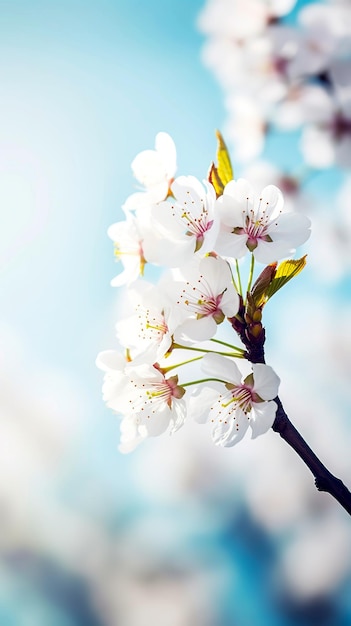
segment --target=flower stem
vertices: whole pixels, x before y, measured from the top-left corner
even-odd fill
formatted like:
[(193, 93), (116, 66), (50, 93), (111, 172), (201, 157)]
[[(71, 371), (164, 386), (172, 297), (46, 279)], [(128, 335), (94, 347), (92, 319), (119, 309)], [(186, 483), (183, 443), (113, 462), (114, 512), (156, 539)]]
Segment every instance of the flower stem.
[(239, 347), (235, 346), (231, 344), (217, 339), (211, 338), (210, 341), (226, 346), (233, 349), (234, 350), (242, 353), (243, 355), (245, 351), (245, 350)]
[(203, 349), (190, 346), (183, 346), (179, 344), (174, 343), (172, 347), (174, 349), (179, 349), (188, 350), (205, 353), (210, 353), (219, 354), (225, 356), (239, 358), (245, 358), (244, 355), (244, 351), (243, 351), (239, 348), (240, 352), (230, 352), (232, 353), (227, 352), (217, 351), (215, 350)]
[(220, 379), (214, 378), (203, 378), (205, 379), (201, 379), (194, 381), (186, 383), (181, 383), (181, 387), (185, 387), (197, 384), (201, 384), (205, 382), (213, 381), (218, 382), (225, 384), (225, 382)]
[(174, 369), (193, 362), (200, 360), (204, 357), (200, 356), (198, 357), (196, 357), (189, 360), (183, 361), (183, 362), (172, 365), (165, 368), (162, 367), (162, 372), (166, 373)]
[(251, 255), (251, 259), (250, 270), (247, 288), (247, 292), (250, 292), (253, 276), (255, 263), (255, 258), (252, 252)]
[(240, 273), (239, 264), (237, 258), (235, 261), (236, 266), (236, 270), (238, 279), (238, 288), (237, 290), (239, 295), (242, 296), (242, 287)]

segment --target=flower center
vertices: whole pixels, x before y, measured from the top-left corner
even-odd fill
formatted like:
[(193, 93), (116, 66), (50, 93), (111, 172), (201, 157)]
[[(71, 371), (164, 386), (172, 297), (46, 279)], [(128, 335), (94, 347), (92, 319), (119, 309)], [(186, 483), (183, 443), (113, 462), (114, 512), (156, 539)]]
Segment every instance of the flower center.
[(158, 313), (149, 309), (145, 309), (139, 305), (139, 312), (138, 317), (140, 325), (140, 329), (139, 338), (143, 340), (154, 341), (161, 341), (164, 335), (168, 333), (169, 331), (163, 312)]
[[(178, 385), (178, 376), (174, 376), (164, 380), (157, 382), (151, 384), (150, 388), (146, 390), (146, 404), (150, 404), (154, 407), (151, 411), (151, 415), (157, 412), (157, 407), (165, 403), (171, 408), (172, 406), (172, 398), (180, 398), (184, 395), (185, 391), (183, 388)], [(150, 415), (146, 416), (150, 418)]]
[[(154, 383), (152, 384), (150, 389), (146, 390), (146, 402), (154, 404), (161, 403), (167, 403), (170, 407), (173, 393), (172, 394), (172, 389), (170, 385), (169, 386), (166, 380), (165, 381)], [(152, 411), (154, 414), (155, 410)]]
[(231, 407), (230, 408), (227, 413), (228, 417), (239, 408), (246, 414), (250, 412), (252, 407), (253, 395), (252, 388), (248, 386), (243, 384), (244, 385), (235, 386), (230, 390), (231, 396), (227, 402), (221, 402), (221, 406), (225, 408)]
[(138, 243), (132, 244), (128, 247), (124, 242), (123, 250), (118, 242), (114, 242), (114, 255), (119, 262), (123, 256), (127, 256), (132, 257), (130, 256), (139, 257), (140, 268), (139, 271), (140, 275), (144, 275), (144, 268), (147, 261), (144, 256), (141, 240)]
[(188, 281), (180, 296), (180, 300), (176, 303), (185, 305), (187, 309), (196, 314), (197, 319), (200, 319), (204, 317), (212, 316), (218, 324), (222, 322), (225, 317), (220, 307), (221, 301), (226, 288), (222, 293), (216, 295), (212, 291), (210, 286), (203, 275), (200, 275), (195, 286)]
[(271, 221), (270, 212), (266, 212), (270, 203), (267, 202), (265, 207), (261, 208), (262, 198), (260, 198), (259, 205), (256, 212), (254, 209), (246, 210), (245, 227), (235, 227), (233, 231), (236, 234), (246, 234), (247, 238), (246, 245), (251, 252), (256, 248), (259, 240), (262, 240), (268, 242), (272, 242), (272, 239), (267, 232), (269, 225), (270, 227)]
[(185, 200), (182, 204), (182, 206), (172, 205), (172, 215), (180, 220), (185, 227), (187, 236), (194, 236), (196, 239), (196, 246), (195, 251), (198, 251), (201, 247), (203, 243), (205, 233), (213, 227), (213, 220), (209, 220), (209, 212), (205, 205), (204, 199), (200, 199), (201, 209), (199, 210), (199, 204), (195, 200), (191, 199), (190, 191), (186, 191), (189, 196), (189, 201)]
[(213, 220), (208, 220), (208, 211), (204, 206), (198, 218), (192, 215), (190, 211), (184, 210), (180, 217), (185, 221), (186, 226), (188, 235), (195, 235), (197, 239), (202, 238), (207, 231), (211, 228), (213, 224)]
[(129, 400), (131, 413), (137, 413), (144, 418), (149, 419), (164, 408), (166, 404), (170, 409), (172, 405), (172, 398), (174, 395), (174, 389), (171, 384), (169, 384), (167, 380), (163, 378), (163, 380), (152, 381), (148, 380), (132, 379), (130, 381), (134, 389)]

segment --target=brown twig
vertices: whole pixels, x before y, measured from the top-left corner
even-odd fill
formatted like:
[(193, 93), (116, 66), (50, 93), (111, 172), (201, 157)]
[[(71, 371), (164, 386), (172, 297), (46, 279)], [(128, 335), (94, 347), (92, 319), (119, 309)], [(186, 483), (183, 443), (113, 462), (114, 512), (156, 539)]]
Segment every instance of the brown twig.
[[(326, 492), (336, 499), (345, 510), (351, 515), (351, 493), (339, 478), (335, 477), (325, 466), (309, 446), (289, 419), (278, 396), (275, 400), (278, 406), (276, 416), (272, 428), (276, 432), (282, 437), (300, 457), (311, 471), (315, 479), (315, 484), (318, 490)], [(238, 333), (246, 348), (246, 358), (253, 363), (265, 363), (264, 350), (265, 333), (263, 328), (257, 330), (257, 322), (254, 327), (248, 318), (242, 299), (241, 301), (238, 315), (230, 320), (234, 330)]]
[(336, 499), (347, 512), (351, 515), (351, 493), (339, 478), (335, 477), (324, 465), (309, 446), (289, 419), (278, 396), (275, 400), (278, 406), (276, 416), (272, 428), (276, 432), (291, 446), (304, 462), (310, 470), (315, 478), (315, 484), (318, 490), (327, 492)]

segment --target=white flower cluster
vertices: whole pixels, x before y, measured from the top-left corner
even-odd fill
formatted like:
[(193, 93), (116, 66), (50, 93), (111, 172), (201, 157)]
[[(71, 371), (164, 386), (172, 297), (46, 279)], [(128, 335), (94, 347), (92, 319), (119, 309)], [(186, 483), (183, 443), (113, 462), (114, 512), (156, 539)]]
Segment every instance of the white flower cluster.
[[(103, 393), (106, 404), (124, 417), (121, 424), (121, 451), (130, 451), (146, 437), (159, 435), (167, 430), (174, 432), (182, 426), (188, 413), (200, 421), (207, 419), (213, 423), (212, 437), (215, 443), (222, 446), (231, 446), (243, 437), (250, 425), (253, 438), (267, 431), (273, 424), (277, 406), (274, 400), (278, 393), (279, 379), (270, 366), (260, 363), (255, 364), (247, 375), (242, 375), (234, 359), (246, 357), (243, 346), (236, 347), (215, 337), (222, 323), (231, 324), (247, 295), (242, 290), (238, 259), (251, 255), (248, 292), (252, 282), (255, 260), (262, 263), (272, 263), (293, 253), (309, 236), (310, 220), (301, 214), (283, 212), (283, 199), (281, 191), (273, 185), (266, 186), (257, 198), (246, 180), (230, 180), (219, 194), (208, 180), (202, 183), (193, 176), (174, 177), (176, 172), (176, 151), (172, 138), (164, 132), (156, 136), (156, 149), (141, 152), (132, 163), (133, 174), (144, 185), (144, 190), (130, 196), (124, 204), (125, 220), (112, 225), (108, 232), (114, 243), (116, 256), (123, 266), (123, 270), (111, 283), (115, 285), (127, 285), (133, 312), (127, 319), (117, 322), (117, 337), (124, 351), (110, 350), (99, 354), (97, 364), (105, 373)], [(188, 381), (173, 371), (196, 361), (203, 373), (194, 381)], [(143, 278), (146, 263), (166, 267), (156, 286)], [(178, 355), (190, 354), (192, 358), (179, 363)]]
[(246, 162), (255, 157), (262, 151), (267, 131), (272, 127), (286, 131), (302, 128), (301, 149), (306, 164), (315, 168), (329, 167), (334, 164), (344, 167), (351, 167), (351, 6), (349, 0), (332, 0), (310, 3), (299, 10), (296, 21), (285, 18), (294, 7), (296, 0), (208, 0), (199, 18), (199, 29), (208, 36), (203, 53), (205, 64), (211, 68), (225, 91), (229, 120), (226, 134), (236, 147), (236, 160)]

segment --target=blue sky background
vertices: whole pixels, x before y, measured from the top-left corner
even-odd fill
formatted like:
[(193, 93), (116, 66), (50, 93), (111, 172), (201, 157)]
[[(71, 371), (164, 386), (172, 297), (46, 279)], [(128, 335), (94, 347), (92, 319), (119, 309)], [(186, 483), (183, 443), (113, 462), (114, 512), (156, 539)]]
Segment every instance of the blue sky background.
[[(107, 226), (120, 215), (120, 206), (134, 185), (130, 169), (131, 158), (144, 146), (152, 146), (156, 132), (162, 128), (174, 135), (177, 142), (181, 169), (206, 171), (214, 146), (213, 131), (222, 113), (220, 95), (199, 60), (201, 38), (194, 32), (194, 20), (201, 3), (164, 3), (161, 11), (156, 3), (110, 2), (30, 2), (2, 3), (1, 50), (4, 63), (1, 70), (2, 94), (1, 130), (3, 151), (10, 155), (9, 172), (1, 201), (8, 228), (6, 235), (8, 288), (11, 292), (10, 318), (27, 323), (38, 323), (36, 292), (44, 288), (47, 297), (41, 301), (42, 318), (36, 343), (46, 354), (54, 344), (56, 356), (65, 360), (63, 344), (76, 344), (80, 313), (73, 304), (78, 297), (88, 317), (99, 306), (96, 290), (109, 284), (103, 264), (110, 256), (107, 242), (103, 240)], [(52, 323), (63, 307), (67, 314), (56, 327), (54, 334)], [(27, 288), (32, 295), (24, 307), (20, 306)], [(13, 289), (15, 282), (23, 280), (20, 290)], [(66, 298), (71, 301), (70, 311), (64, 304)]]
[[(140, 3), (128, 0), (115, 2), (1, 2), (1, 54), (3, 61), (0, 72), (2, 91), (0, 126), (1, 130), (2, 172), (0, 194), (3, 229), (1, 237), (3, 260), (2, 280), (2, 323), (14, 330), (33, 369), (64, 372), (85, 397), (89, 387), (89, 411), (81, 437), (103, 437), (102, 449), (94, 448), (93, 455), (101, 458), (104, 474), (106, 454), (113, 451), (112, 466), (130, 462), (116, 455), (116, 420), (101, 404), (101, 373), (95, 368), (95, 357), (100, 350), (113, 345), (116, 310), (110, 311), (117, 294), (110, 286), (110, 279), (116, 274), (112, 245), (106, 234), (108, 225), (122, 218), (120, 206), (136, 186), (129, 165), (138, 151), (154, 145), (154, 137), (159, 130), (166, 130), (175, 138), (178, 151), (179, 171), (203, 177), (215, 152), (214, 129), (221, 124), (224, 114), (220, 92), (215, 82), (200, 62), (201, 38), (194, 25), (202, 2), (156, 2)], [(74, 450), (74, 464), (85, 449)], [(104, 427), (97, 432), (95, 424), (104, 420)], [(98, 472), (98, 461), (87, 471)], [(36, 385), (40, 391), (41, 383), (39, 373)]]
[(0, 201), (4, 224), (1, 240), (4, 259), (1, 282), (3, 323), (15, 329), (33, 365), (64, 370), (85, 393), (89, 384), (95, 384), (96, 397), (90, 398), (99, 414), (105, 413), (100, 398), (101, 373), (95, 369), (95, 355), (113, 341), (114, 331), (110, 316), (106, 319), (106, 309), (117, 295), (109, 284), (116, 271), (110, 241), (106, 235), (107, 226), (122, 217), (120, 207), (135, 185), (129, 166), (135, 154), (146, 147), (153, 147), (155, 134), (160, 130), (167, 130), (176, 140), (179, 156), (179, 171), (204, 176), (215, 149), (214, 131), (223, 118), (221, 93), (200, 61), (201, 37), (193, 27), (202, 2), (158, 2), (19, 2), (1, 3), (1, 54), (3, 61), (0, 72), (2, 89), (1, 116), (2, 185)]

